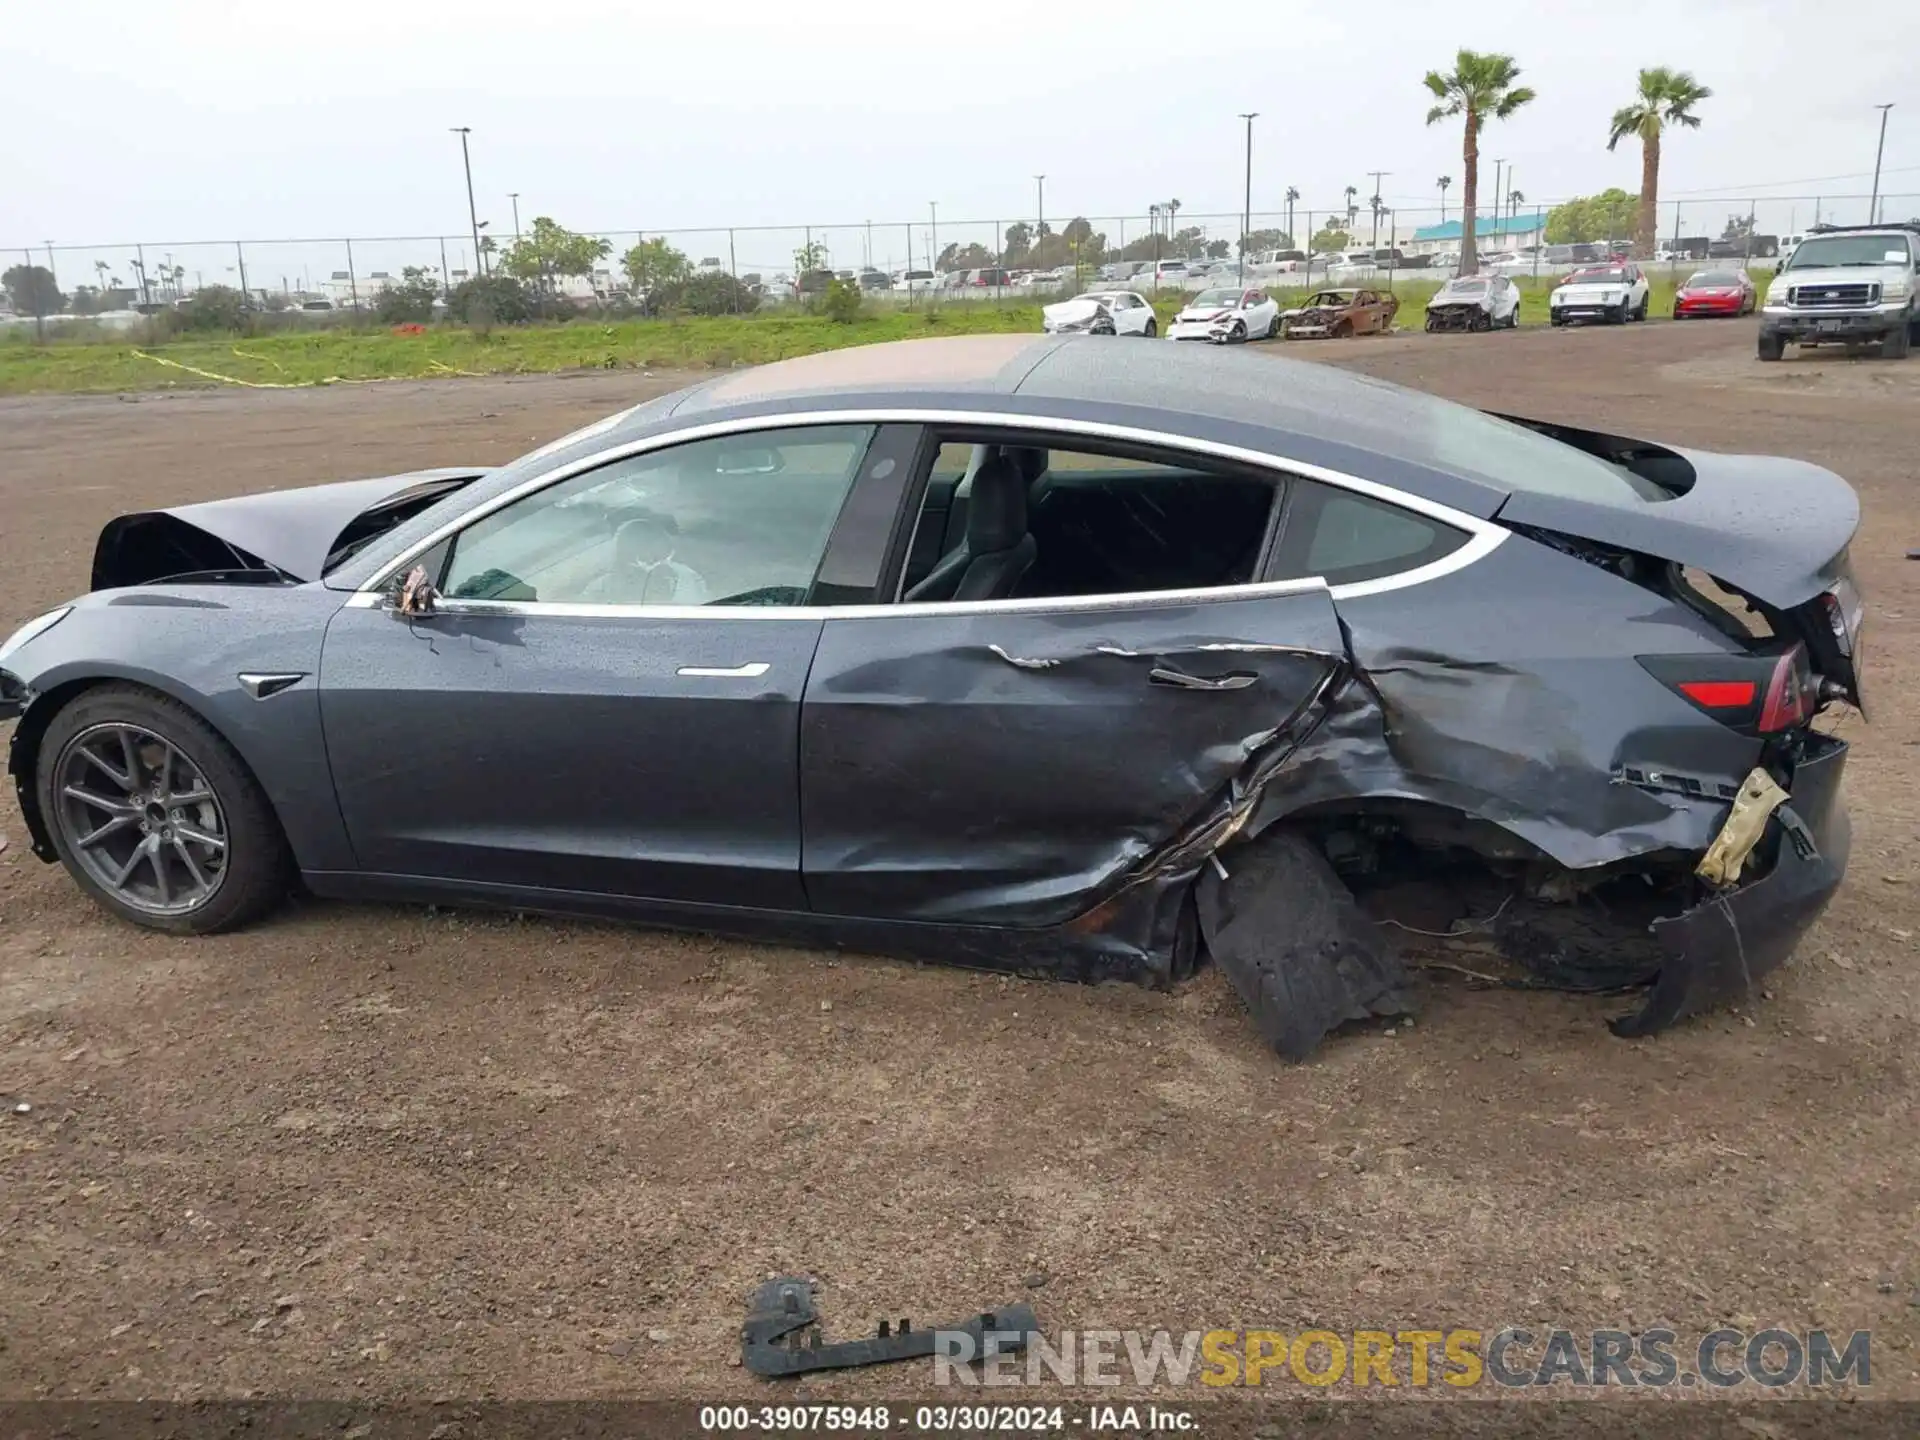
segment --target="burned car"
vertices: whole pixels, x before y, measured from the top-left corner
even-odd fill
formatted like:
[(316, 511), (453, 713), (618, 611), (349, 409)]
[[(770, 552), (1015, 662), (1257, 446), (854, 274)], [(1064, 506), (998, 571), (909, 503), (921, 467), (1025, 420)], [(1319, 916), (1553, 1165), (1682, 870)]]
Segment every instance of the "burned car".
[(1323, 290), (1313, 295), (1300, 307), (1288, 310), (1282, 314), (1280, 332), (1282, 339), (1330, 337), (1338, 338), (1391, 331), (1399, 300), (1391, 293), (1361, 288)]
[(100, 534), (89, 592), (26, 623), (0, 649), (0, 710), (17, 717), (8, 758), (34, 851), (125, 921), (173, 933), (214, 932), (261, 918), (289, 892), (546, 909), (1072, 978), (1176, 984), (1210, 959), (1226, 971), (1277, 1051), (1300, 1056), (1340, 1022), (1409, 1005), (1406, 959), (1394, 896), (1410, 876), (1446, 875), (1464, 923), (1553, 980), (1651, 987), (1617, 1029), (1637, 1035), (1736, 997), (1783, 961), (1841, 883), (1850, 837), (1839, 788), (1848, 746), (1813, 724), (1825, 708), (1859, 701), (1860, 604), (1847, 560), (1859, 505), (1843, 479), (1802, 461), (1712, 454), (1469, 409), (1341, 370), (1207, 346), (1120, 346), (1088, 338), (987, 335), (848, 349), (731, 374), (633, 408), (499, 469), (445, 469), (124, 515)]
[(1509, 277), (1497, 273), (1456, 277), (1446, 282), (1427, 304), (1424, 327), (1427, 332), (1452, 331), (1482, 331), (1517, 327), (1520, 293)]

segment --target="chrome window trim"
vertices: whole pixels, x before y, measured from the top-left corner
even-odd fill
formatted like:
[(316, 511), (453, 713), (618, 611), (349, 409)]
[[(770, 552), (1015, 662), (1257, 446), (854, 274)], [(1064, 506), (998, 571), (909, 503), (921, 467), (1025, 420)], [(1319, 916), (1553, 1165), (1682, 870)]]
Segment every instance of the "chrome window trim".
[(1330, 587), (1321, 576), (1227, 586), (1090, 596), (836, 606), (670, 606), (481, 601), (440, 598), (436, 606), (441, 613), (572, 618), (823, 620), (922, 616), (1112, 610), (1323, 592), (1336, 600), (1374, 595), (1429, 582), (1478, 562), (1505, 541), (1511, 532), (1495, 523), (1371, 480), (1246, 447), (1109, 423), (996, 411), (903, 408), (817, 411), (741, 417), (685, 428), (616, 446), (536, 475), (443, 524), (379, 570), (346, 600), (346, 608), (379, 609), (394, 578), (420, 557), (464, 528), (538, 491), (592, 469), (654, 451), (733, 434), (823, 426), (909, 424), (1027, 430), (1156, 447), (1235, 462), (1327, 484), (1391, 504), (1467, 533), (1468, 542), (1438, 561), (1372, 580)]

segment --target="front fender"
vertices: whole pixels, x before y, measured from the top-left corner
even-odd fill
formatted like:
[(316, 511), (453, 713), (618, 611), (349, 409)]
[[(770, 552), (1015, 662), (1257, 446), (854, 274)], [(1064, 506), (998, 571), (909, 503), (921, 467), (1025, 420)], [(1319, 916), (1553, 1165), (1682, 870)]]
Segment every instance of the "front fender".
[[(322, 736), (318, 684), (320, 644), (326, 622), (341, 599), (317, 586), (232, 588), (211, 585), (98, 593), (84, 598), (61, 623), (8, 657), (8, 669), (23, 690), (20, 719), (9, 744), (9, 767), (36, 855), (51, 861), (54, 854), (34, 789), (41, 741), (55, 713), (81, 691), (111, 682), (141, 685), (187, 705), (231, 744), (267, 793), (301, 869), (354, 868), (333, 788)], [(256, 699), (241, 685), (242, 674), (299, 675), (300, 679), (264, 699)]]

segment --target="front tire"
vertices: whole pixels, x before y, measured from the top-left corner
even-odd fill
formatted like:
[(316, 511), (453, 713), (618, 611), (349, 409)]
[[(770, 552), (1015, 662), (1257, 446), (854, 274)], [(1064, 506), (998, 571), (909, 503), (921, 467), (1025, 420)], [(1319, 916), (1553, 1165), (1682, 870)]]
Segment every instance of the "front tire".
[(136, 686), (112, 685), (87, 691), (53, 717), (39, 747), (35, 779), (37, 799), (60, 859), (80, 887), (107, 910), (131, 924), (175, 934), (205, 934), (243, 926), (265, 915), (285, 897), (292, 867), (283, 832), (265, 794), (236, 752), (191, 709), (167, 697)]
[(1149, 319), (1143, 332), (1144, 338), (1155, 338), (1158, 333), (1157, 323), (1154, 319)]
[(1631, 317), (1630, 303), (1624, 300), (1615, 309), (1609, 312), (1607, 319), (1609, 324), (1626, 324)]
[(1267, 341), (1278, 340), (1281, 336), (1281, 321), (1277, 310), (1264, 337)]
[(1782, 359), (1784, 352), (1784, 342), (1779, 336), (1762, 333), (1758, 340), (1757, 351), (1759, 360), (1766, 362), (1776, 362)]
[(1891, 360), (1905, 359), (1908, 355), (1913, 344), (1908, 326), (1903, 325), (1888, 333), (1883, 339), (1881, 350), (1883, 358)]
[(1244, 322), (1236, 321), (1228, 337), (1228, 343), (1237, 344), (1245, 343), (1249, 337)]

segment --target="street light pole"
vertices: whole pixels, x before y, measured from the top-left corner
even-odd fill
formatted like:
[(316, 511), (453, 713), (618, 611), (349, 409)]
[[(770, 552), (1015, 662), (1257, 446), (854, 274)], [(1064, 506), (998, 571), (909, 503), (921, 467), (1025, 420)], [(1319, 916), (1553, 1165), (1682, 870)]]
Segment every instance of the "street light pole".
[(1876, 106), (1881, 111), (1881, 118), (1875, 164), (1868, 224), (1879, 224), (1879, 187), (1888, 113), (1894, 105), (1890, 102)]
[(1372, 236), (1373, 248), (1377, 248), (1379, 218), (1382, 210), (1380, 188), (1382, 179), (1393, 172), (1368, 172), (1375, 182), (1370, 197), (1370, 208), (1373, 219), (1373, 227)]
[(1245, 157), (1245, 176), (1243, 198), (1242, 226), (1239, 249), (1238, 281), (1242, 286), (1245, 282), (1246, 254), (1249, 234), (1251, 227), (1250, 213), (1251, 197), (1251, 159), (1252, 123), (1260, 112), (1242, 112), (1239, 117), (1246, 122)]
[[(1492, 229), (1492, 239), (1497, 243), (1500, 236), (1500, 218), (1501, 175), (1506, 162), (1502, 159), (1496, 159), (1496, 181), (1494, 194), (1495, 202), (1495, 208), (1494, 225)], [(1476, 213), (1476, 232), (1478, 227), (1478, 217)]]
[(1046, 177), (1043, 173), (1034, 176), (1036, 184), (1037, 223), (1035, 237), (1035, 244), (1039, 240), (1044, 229), (1044, 181)]
[(929, 200), (930, 216), (929, 261), (929, 269), (935, 272), (937, 277), (937, 258), (939, 253), (937, 243), (937, 202)]
[(479, 228), (473, 190), (468, 142), (470, 127), (449, 127), (451, 132), (460, 136), (467, 193), (469, 201), (470, 223), (476, 257), (476, 266), (483, 277), (486, 272), (485, 258), (480, 246)]
[(510, 192), (509, 197), (512, 207), (513, 226), (516, 243), (521, 240), (521, 230), (517, 203), (519, 196), (519, 192)]

